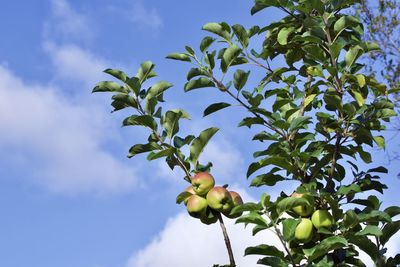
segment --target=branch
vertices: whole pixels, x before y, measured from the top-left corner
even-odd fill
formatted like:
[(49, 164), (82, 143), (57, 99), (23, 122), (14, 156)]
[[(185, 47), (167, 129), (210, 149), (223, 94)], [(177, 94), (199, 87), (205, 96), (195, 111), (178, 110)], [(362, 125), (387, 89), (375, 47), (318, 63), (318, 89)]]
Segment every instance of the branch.
[(221, 229), (223, 233), (225, 244), (228, 252), (230, 264), (230, 267), (234, 267), (236, 266), (232, 249), (229, 237), (223, 220), (221, 214), (219, 212), (215, 214), (217, 217), (219, 221)]

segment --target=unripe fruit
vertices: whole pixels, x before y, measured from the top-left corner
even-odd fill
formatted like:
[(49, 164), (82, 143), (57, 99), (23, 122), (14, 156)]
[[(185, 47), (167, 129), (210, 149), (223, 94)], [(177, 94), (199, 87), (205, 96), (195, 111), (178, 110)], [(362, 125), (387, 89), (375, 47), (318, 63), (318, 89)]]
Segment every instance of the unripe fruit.
[[(230, 194), (232, 198), (233, 203), (233, 207), (234, 207), (238, 206), (243, 205), (243, 201), (241, 197), (237, 192), (233, 191), (229, 191)], [(232, 211), (223, 215), (227, 216), (225, 217), (232, 218), (230, 219), (236, 218), (242, 215), (242, 212), (234, 213), (233, 214)]]
[[(303, 217), (307, 217), (311, 215), (313, 213), (314, 209), (312, 206), (308, 205), (300, 205), (292, 208), (293, 211), (298, 215)], [(312, 204), (313, 200), (312, 197), (309, 195), (304, 194), (300, 194), (295, 192), (295, 193), (292, 194), (291, 197), (298, 198), (305, 198), (311, 202)]]
[(215, 183), (215, 181), (212, 175), (206, 172), (199, 172), (191, 180), (194, 192), (199, 195), (204, 196), (207, 194), (210, 189), (214, 187)]
[(217, 211), (219, 211), (225, 214), (229, 213), (233, 207), (234, 206), (232, 198), (230, 194), (226, 188), (217, 186), (211, 189), (208, 193), (206, 198), (207, 200), (208, 205), (213, 209)]
[(323, 227), (328, 229), (332, 227), (333, 223), (333, 218), (331, 214), (326, 210), (316, 210), (313, 214), (311, 218), (313, 224), (315, 228), (319, 229)]
[[(185, 192), (187, 192), (193, 195), (197, 194), (195, 193), (192, 186), (188, 186), (185, 190)], [(185, 200), (184, 198), (184, 204), (187, 205), (188, 199), (192, 196), (188, 196)]]
[(301, 243), (305, 243), (309, 242), (312, 238), (313, 234), (313, 224), (311, 220), (303, 218), (299, 224), (297, 226), (295, 230), (295, 237), (297, 241)]
[(187, 204), (187, 210), (189, 214), (193, 217), (198, 218), (205, 216), (207, 208), (207, 200), (204, 198), (200, 196), (196, 195), (193, 195), (188, 199)]

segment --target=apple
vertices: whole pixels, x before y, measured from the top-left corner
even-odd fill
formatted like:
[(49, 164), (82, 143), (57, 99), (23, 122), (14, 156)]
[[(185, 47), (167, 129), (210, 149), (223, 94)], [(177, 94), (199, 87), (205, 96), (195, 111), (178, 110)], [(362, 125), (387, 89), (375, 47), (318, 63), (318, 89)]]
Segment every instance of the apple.
[(206, 215), (207, 205), (207, 200), (204, 198), (200, 196), (196, 195), (191, 195), (193, 196), (190, 196), (187, 202), (187, 210), (189, 214), (193, 217), (198, 218), (200, 218)]
[[(185, 192), (187, 192), (191, 194), (191, 195), (195, 195), (196, 194), (195, 191), (194, 191), (192, 186), (191, 185), (189, 186), (185, 189)], [(184, 204), (187, 205), (188, 199), (192, 196), (188, 196), (188, 197), (184, 199)]]
[[(303, 217), (307, 217), (311, 215), (313, 213), (314, 209), (312, 206), (306, 205), (300, 205), (292, 208), (293, 211), (298, 215)], [(292, 194), (291, 197), (298, 198), (305, 198), (310, 201), (309, 202), (313, 203), (313, 200), (311, 196), (310, 195), (297, 193), (296, 192)]]
[(295, 230), (295, 237), (297, 241), (301, 243), (305, 243), (309, 242), (312, 238), (313, 234), (313, 224), (311, 220), (310, 219), (302, 218), (300, 223), (297, 226)]
[(200, 218), (200, 221), (205, 224), (208, 225), (215, 223), (218, 221), (218, 217), (214, 215), (211, 209), (207, 207), (206, 214)]
[(323, 227), (328, 229), (332, 227), (333, 223), (333, 218), (331, 214), (326, 210), (316, 210), (312, 215), (311, 219), (313, 224), (315, 227), (315, 228), (319, 229)]
[(213, 188), (208, 192), (208, 193), (206, 197), (208, 205), (213, 209), (217, 211), (219, 211), (225, 214), (229, 213), (233, 207), (234, 205), (231, 194), (229, 193), (227, 189), (223, 187), (218, 186)]
[(191, 180), (194, 192), (199, 195), (204, 196), (208, 193), (208, 191), (214, 187), (215, 183), (215, 181), (212, 175), (206, 172), (199, 172)]
[[(229, 191), (230, 194), (232, 198), (233, 203), (233, 207), (234, 207), (238, 206), (243, 205), (243, 201), (241, 197), (237, 192), (233, 191)], [(230, 213), (224, 214), (226, 217), (231, 218), (231, 219), (236, 218), (242, 215), (242, 212), (232, 213), (232, 210)]]

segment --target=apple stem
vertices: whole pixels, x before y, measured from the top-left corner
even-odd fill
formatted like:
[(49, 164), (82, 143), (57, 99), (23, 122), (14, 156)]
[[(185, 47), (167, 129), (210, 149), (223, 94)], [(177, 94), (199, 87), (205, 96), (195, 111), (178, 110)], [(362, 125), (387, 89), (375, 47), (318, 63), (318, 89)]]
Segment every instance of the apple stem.
[(232, 249), (229, 237), (224, 222), (222, 218), (221, 213), (217, 212), (219, 213), (216, 214), (220, 224), (220, 226), (222, 230), (226, 247), (227, 248), (230, 262), (230, 267), (234, 267), (236, 266)]

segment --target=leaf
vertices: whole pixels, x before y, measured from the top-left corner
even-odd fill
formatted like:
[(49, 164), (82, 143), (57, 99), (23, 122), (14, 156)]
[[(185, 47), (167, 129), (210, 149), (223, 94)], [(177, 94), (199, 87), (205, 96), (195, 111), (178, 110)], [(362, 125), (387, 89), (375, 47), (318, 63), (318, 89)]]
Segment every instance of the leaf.
[(278, 249), (274, 246), (272, 246), (263, 244), (261, 245), (255, 246), (251, 246), (246, 248), (244, 254), (244, 256), (251, 255), (256, 255), (275, 256), (280, 258), (284, 258), (284, 253)]
[(182, 53), (172, 53), (166, 56), (167, 59), (169, 59), (183, 61), (189, 62), (191, 61), (190, 56), (186, 55), (188, 54)]
[(385, 147), (385, 140), (383, 136), (374, 136), (373, 138), (375, 142), (380, 148), (384, 149)]
[(244, 48), (245, 48), (248, 46), (249, 42), (249, 37), (247, 32), (243, 26), (239, 24), (236, 24), (232, 26), (233, 31)]
[(208, 72), (202, 69), (196, 68), (191, 68), (187, 74), (187, 79), (188, 81), (197, 76), (209, 76)]
[(176, 150), (176, 148), (172, 147), (170, 147), (168, 148), (158, 152), (150, 152), (148, 156), (147, 155), (147, 160), (149, 160), (149, 161), (164, 157), (167, 157), (174, 154)]
[(396, 216), (400, 214), (400, 207), (398, 206), (391, 206), (387, 208), (383, 211), (386, 213), (391, 217), (392, 217)]
[(326, 254), (330, 251), (334, 250), (348, 246), (348, 242), (347, 241), (344, 237), (340, 236), (332, 236), (326, 238), (319, 243), (315, 248), (312, 254), (308, 257), (308, 261), (311, 262), (316, 259)]
[(200, 44), (200, 50), (203, 54), (209, 47), (216, 39), (209, 36), (207, 36), (203, 38)]
[(222, 102), (218, 102), (220, 103), (215, 103), (210, 105), (204, 110), (203, 117), (204, 117), (217, 111), (225, 108), (231, 106), (231, 104)]
[(359, 87), (364, 87), (366, 84), (366, 80), (364, 75), (363, 74), (359, 74), (357, 75), (356, 76), (356, 77)]
[(268, 7), (273, 7), (271, 6), (279, 7), (280, 5), (280, 4), (279, 0), (256, 0), (254, 5), (251, 10), (251, 15), (253, 15), (258, 12)]
[(382, 231), (381, 230), (378, 226), (372, 225), (367, 225), (364, 229), (359, 232), (356, 233), (356, 235), (371, 235), (376, 236), (378, 237), (382, 235)]
[(139, 80), (141, 85), (147, 79), (155, 76), (155, 73), (153, 72), (152, 71), (155, 65), (150, 61), (146, 61), (142, 63), (136, 75), (136, 76)]
[(240, 54), (242, 50), (243, 49), (239, 48), (236, 44), (232, 44), (234, 45), (231, 45), (224, 51), (223, 56), (221, 62), (221, 69), (224, 73), (227, 72), (228, 68), (232, 65), (235, 60)]
[(378, 260), (376, 259), (380, 258), (380, 254), (379, 250), (373, 242), (366, 236), (350, 236), (349, 238), (349, 242), (354, 244), (360, 249), (369, 255), (373, 261)]
[(347, 52), (345, 55), (345, 58), (346, 66), (349, 68), (353, 65), (357, 58), (363, 53), (363, 49), (360, 46), (356, 45), (358, 46), (351, 47)]
[(295, 233), (296, 228), (297, 226), (300, 222), (300, 220), (292, 219), (293, 218), (289, 218), (287, 219), (286, 219), (282, 222), (283, 226), (283, 237), (285, 241), (289, 241), (293, 240)]
[(268, 224), (267, 222), (259, 213), (255, 212), (251, 212), (247, 214), (245, 214), (243, 215), (236, 220), (236, 223), (254, 224), (264, 226), (268, 226)]
[(302, 128), (306, 128), (306, 125), (310, 123), (311, 121), (311, 117), (307, 116), (301, 116), (296, 118), (290, 123), (289, 130), (292, 131), (297, 130)]
[(141, 84), (139, 78), (135, 77), (133, 77), (126, 80), (126, 83), (128, 86), (136, 96), (138, 96), (141, 88)]
[(128, 77), (123, 71), (115, 69), (109, 69), (111, 68), (104, 70), (104, 74), (105, 73), (109, 74), (118, 79), (124, 82), (126, 82), (126, 81)]
[(380, 241), (382, 245), (385, 245), (390, 238), (397, 233), (400, 229), (400, 221), (395, 221), (391, 223), (387, 223), (382, 230), (382, 236), (380, 237)]
[(184, 87), (184, 91), (187, 92), (196, 89), (208, 87), (215, 87), (215, 86), (214, 82), (213, 82), (207, 78), (203, 77), (201, 77), (201, 78), (187, 82)]
[(123, 126), (135, 126), (139, 125), (148, 127), (153, 130), (157, 130), (157, 124), (153, 117), (149, 115), (133, 115), (129, 117), (128, 117), (123, 120)]
[(192, 196), (192, 193), (191, 193), (187, 191), (183, 191), (185, 192), (181, 192), (176, 198), (176, 204), (180, 204), (181, 203), (191, 196)]
[(164, 115), (162, 119), (162, 123), (167, 133), (167, 137), (172, 138), (179, 130), (179, 118), (180, 120), (183, 116), (183, 113), (179, 110), (168, 110)]
[(129, 151), (128, 158), (130, 158), (138, 154), (147, 152), (155, 150), (159, 150), (163, 148), (162, 147), (156, 143), (152, 142), (145, 144), (137, 144), (131, 147)]
[(234, 74), (234, 78), (233, 83), (234, 81), (234, 86), (238, 91), (242, 89), (245, 85), (247, 82), (248, 78), (250, 74), (250, 71), (246, 72), (242, 70), (238, 69), (239, 70), (236, 70)]
[(287, 43), (288, 36), (296, 29), (293, 27), (283, 27), (279, 32), (277, 38), (278, 43), (282, 45), (286, 45)]
[(363, 106), (365, 102), (365, 99), (363, 95), (359, 92), (355, 90), (350, 90), (352, 95), (353, 95), (354, 98), (357, 102), (359, 106)]
[(226, 23), (220, 23), (210, 22), (212, 23), (208, 23), (203, 26), (202, 29), (208, 31), (217, 35), (228, 41), (230, 41), (231, 38), (229, 26), (228, 27)]
[(232, 213), (240, 213), (246, 211), (260, 211), (264, 208), (258, 203), (248, 202), (241, 205), (237, 206), (232, 209)]
[(198, 137), (193, 140), (190, 149), (190, 154), (189, 159), (192, 163), (192, 164), (196, 166), (200, 155), (209, 141), (213, 136), (219, 129), (214, 127), (213, 127), (203, 130)]
[(356, 226), (359, 222), (358, 217), (354, 210), (351, 209), (347, 211), (346, 212), (344, 216), (343, 222), (345, 227), (348, 228), (352, 228)]
[(289, 262), (287, 260), (277, 257), (265, 257), (263, 258), (258, 260), (257, 263), (258, 264), (260, 264), (275, 267), (287, 267), (289, 266)]
[(390, 222), (392, 221), (390, 216), (385, 212), (377, 210), (373, 210), (368, 213), (362, 213), (358, 214), (358, 217), (361, 222), (380, 222), (378, 221), (386, 222)]
[(360, 21), (356, 18), (352, 16), (344, 15), (335, 22), (334, 27), (334, 32), (337, 34), (342, 31), (346, 28), (352, 27), (356, 26), (360, 24)]
[(304, 108), (305, 108), (314, 100), (317, 95), (318, 94), (311, 94), (307, 96), (304, 101)]
[(308, 199), (304, 198), (298, 198), (290, 197), (286, 197), (277, 203), (277, 209), (278, 213), (282, 214), (284, 212), (288, 210), (291, 210), (293, 207), (307, 205), (307, 206), (311, 206), (312, 204)]
[(196, 136), (190, 135), (189, 135), (184, 138), (184, 139), (178, 136), (175, 136), (174, 139), (174, 146), (178, 148), (180, 148), (185, 145), (189, 144), (195, 137)]
[(99, 92), (115, 92), (128, 93), (126, 89), (124, 87), (117, 83), (112, 81), (104, 81), (96, 84), (96, 85), (92, 91), (92, 93)]
[(169, 83), (164, 81), (159, 81), (161, 82), (158, 82), (151, 87), (147, 93), (146, 97), (147, 99), (151, 98), (156, 97), (164, 92), (164, 91), (173, 86), (173, 85)]
[(337, 192), (337, 194), (342, 195), (346, 195), (351, 194), (358, 193), (362, 191), (360, 186), (356, 184), (352, 184), (348, 186), (340, 186)]

